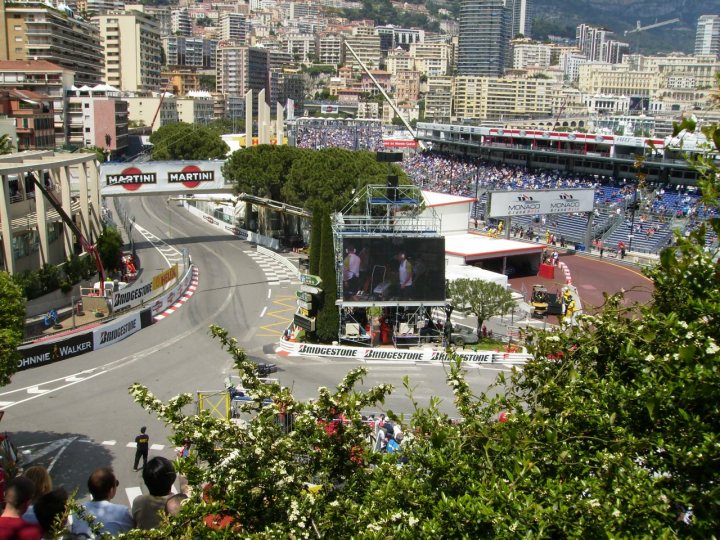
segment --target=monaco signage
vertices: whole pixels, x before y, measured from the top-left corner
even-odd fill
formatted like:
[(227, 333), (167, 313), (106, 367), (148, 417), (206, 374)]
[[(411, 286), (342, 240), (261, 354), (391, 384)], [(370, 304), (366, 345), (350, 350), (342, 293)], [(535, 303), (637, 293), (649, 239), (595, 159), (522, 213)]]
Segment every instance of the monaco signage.
[(322, 292), (319, 288), (303, 284), (303, 285), (300, 286), (300, 291), (303, 292), (308, 293), (312, 295), (318, 295)]
[(593, 211), (594, 195), (594, 189), (570, 189), (566, 190), (551, 190), (505, 191), (491, 192), (489, 217), (525, 216), (543, 214), (556, 214), (589, 212)]
[(128, 195), (138, 192), (150, 194), (175, 193), (182, 193), (191, 190), (196, 193), (232, 192), (232, 185), (225, 182), (221, 169), (224, 162), (208, 160), (191, 162), (185, 161), (165, 161), (134, 163), (109, 163), (101, 165), (101, 195)]
[(312, 286), (316, 287), (320, 285), (323, 280), (318, 276), (307, 274), (300, 274), (300, 282), (303, 284)]

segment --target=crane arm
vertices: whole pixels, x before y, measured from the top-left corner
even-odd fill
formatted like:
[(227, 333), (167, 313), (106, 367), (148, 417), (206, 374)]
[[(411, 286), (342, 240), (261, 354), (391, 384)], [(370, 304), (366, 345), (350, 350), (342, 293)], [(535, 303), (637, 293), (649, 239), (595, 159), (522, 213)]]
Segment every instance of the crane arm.
[(39, 180), (35, 174), (31, 173), (30, 175), (34, 184), (57, 212), (63, 221), (77, 237), (83, 249), (94, 257), (95, 262), (100, 278), (100, 287), (101, 295), (104, 295), (104, 291), (105, 271), (98, 251), (95, 245), (91, 244), (87, 241), (78, 227), (54, 197)]
[(678, 18), (668, 20), (646, 26), (640, 26), (639, 21), (636, 28), (632, 30), (626, 31), (623, 33), (626, 35), (639, 32), (648, 30), (653, 29), (675, 23), (681, 20)]

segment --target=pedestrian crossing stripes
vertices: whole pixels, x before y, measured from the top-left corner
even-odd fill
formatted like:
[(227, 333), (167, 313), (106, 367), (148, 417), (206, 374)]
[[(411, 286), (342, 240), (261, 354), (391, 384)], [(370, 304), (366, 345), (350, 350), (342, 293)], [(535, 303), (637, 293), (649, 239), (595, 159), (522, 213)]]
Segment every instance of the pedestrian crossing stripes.
[(296, 276), (290, 269), (273, 258), (260, 252), (253, 250), (245, 250), (244, 252), (261, 268), (267, 280), (271, 285), (280, 284), (300, 284)]

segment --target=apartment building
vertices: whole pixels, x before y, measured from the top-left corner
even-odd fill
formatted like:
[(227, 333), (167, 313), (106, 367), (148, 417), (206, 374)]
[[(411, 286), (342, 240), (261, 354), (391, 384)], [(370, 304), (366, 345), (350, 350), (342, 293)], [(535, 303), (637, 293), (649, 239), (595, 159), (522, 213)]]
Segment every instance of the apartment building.
[(446, 43), (415, 43), (410, 46), (410, 53), (415, 62), (414, 69), (429, 77), (443, 76), (450, 73), (450, 66), (452, 54), (452, 49), (450, 44)]
[(430, 121), (443, 122), (450, 122), (452, 114), (453, 84), (453, 77), (447, 76), (436, 76), (427, 78), (428, 90), (425, 96), (425, 118)]
[(205, 69), (213, 69), (215, 66), (215, 62), (217, 46), (217, 40), (200, 37), (166, 36), (162, 38), (163, 49), (165, 52), (165, 64), (169, 66), (176, 66), (193, 67)]
[(17, 151), (47, 149), (55, 147), (53, 102), (49, 97), (30, 90), (9, 89), (0, 91), (0, 115), (6, 116), (15, 122), (15, 130), (17, 137)]
[(105, 75), (106, 83), (123, 91), (132, 92), (160, 91), (161, 54), (161, 38), (155, 19), (142, 12), (133, 10), (128, 12), (114, 12), (94, 17), (93, 21), (97, 24), (105, 41)]
[(192, 67), (174, 66), (168, 66), (161, 71), (161, 86), (169, 92), (177, 96), (183, 96), (189, 93), (201, 90), (200, 77), (201, 75), (197, 68)]
[(129, 123), (133, 124), (139, 127), (152, 127), (153, 132), (165, 125), (179, 122), (176, 97), (170, 94), (165, 94), (164, 98), (159, 94), (151, 96), (143, 96), (123, 97), (122, 99), (128, 103), (128, 115)]
[(316, 37), (310, 33), (301, 33), (289, 32), (280, 37), (280, 44), (283, 51), (289, 53), (295, 62), (309, 63), (313, 61), (315, 57), (316, 47)]
[(505, 67), (508, 63), (509, 47), (509, 42), (511, 38), (512, 12), (512, 6), (505, 0), (461, 0), (460, 5), (459, 32), (458, 73), (465, 76), (499, 76), (503, 74)]
[[(368, 69), (379, 68), (381, 61), (380, 36), (373, 34), (368, 34), (367, 27), (357, 27), (353, 29), (354, 34), (345, 36), (344, 41), (351, 46), (361, 61)], [(354, 57), (349, 51), (344, 50), (343, 53), (344, 64), (356, 71), (361, 69)]]
[(512, 65), (513, 69), (526, 69), (529, 67), (541, 67), (545, 68), (551, 66), (552, 48), (550, 45), (534, 42), (527, 40), (514, 40), (512, 43), (512, 54), (513, 60)]
[(178, 118), (179, 121), (191, 124), (207, 124), (213, 120), (214, 114), (214, 100), (209, 92), (199, 91), (195, 91), (183, 97), (177, 97), (176, 102)]
[(457, 76), (453, 90), (453, 112), (456, 118), (471, 119), (498, 119), (516, 116), (548, 116), (552, 114), (553, 106), (553, 95), (560, 90), (559, 86), (552, 81), (541, 79), (516, 78), (506, 77), (500, 78)]
[(604, 28), (600, 28), (585, 24), (581, 24), (576, 29), (576, 44), (581, 53), (586, 56), (587, 60), (593, 61), (611, 63), (619, 63), (622, 59), (623, 55), (629, 51), (629, 44), (611, 39), (612, 32)]
[(219, 39), (223, 41), (233, 42), (237, 45), (243, 45), (247, 44), (248, 30), (248, 26), (245, 14), (235, 12), (233, 13), (225, 13), (221, 14), (219, 22)]
[(395, 75), (400, 71), (409, 71), (415, 69), (415, 60), (411, 53), (401, 48), (397, 48), (388, 52), (388, 54), (385, 60), (385, 66), (387, 71), (393, 75)]
[(80, 147), (97, 147), (109, 150), (112, 156), (123, 155), (128, 146), (128, 104), (120, 98), (120, 93), (118, 89), (107, 85), (98, 85), (93, 88), (86, 87), (73, 89), (67, 92), (68, 103), (67, 108), (68, 143)]
[(720, 15), (703, 15), (698, 18), (695, 46), (695, 55), (709, 55), (720, 56)]
[(75, 5), (77, 13), (86, 18), (112, 11), (124, 9), (126, 3), (121, 0), (77, 0)]
[(192, 35), (192, 21), (186, 8), (171, 9), (171, 17), (170, 21), (171, 31), (175, 36), (188, 36)]
[(226, 95), (235, 95), (242, 96), (248, 91), (248, 47), (220, 42), (217, 49), (216, 60), (216, 88), (217, 92)]
[(101, 82), (103, 75), (103, 53), (100, 34), (97, 28), (89, 22), (77, 16), (68, 8), (59, 9), (42, 2), (27, 1), (29, 2), (0, 2), (0, 61), (6, 60), (15, 61), (42, 60), (50, 62), (74, 72), (76, 83), (80, 85), (95, 85)]
[(391, 77), (392, 86), (394, 89), (395, 102), (399, 104), (405, 102), (416, 104), (419, 98), (420, 88), (420, 72), (413, 70), (401, 70)]
[(67, 131), (65, 112), (67, 105), (66, 92), (74, 87), (74, 74), (71, 70), (44, 60), (36, 61), (0, 61), (0, 90), (14, 88), (33, 91), (49, 97), (52, 101), (54, 114), (55, 146), (61, 146), (66, 143)]
[(375, 26), (375, 32), (380, 38), (380, 46), (382, 51), (388, 51), (399, 47), (408, 50), (411, 45), (415, 43), (420, 43), (424, 41), (425, 35), (425, 31), (420, 29), (411, 29), (401, 28), (394, 25)]
[(318, 64), (324, 64), (338, 65), (342, 62), (343, 56), (343, 39), (341, 35), (336, 33), (326, 33), (318, 33), (315, 38), (316, 42), (315, 47)]

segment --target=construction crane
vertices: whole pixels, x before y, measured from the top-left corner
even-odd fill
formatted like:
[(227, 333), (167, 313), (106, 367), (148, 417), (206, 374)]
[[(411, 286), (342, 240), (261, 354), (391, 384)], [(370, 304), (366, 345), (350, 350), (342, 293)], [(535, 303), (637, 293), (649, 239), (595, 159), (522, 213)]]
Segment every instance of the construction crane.
[(636, 33), (648, 30), (653, 29), (675, 23), (681, 20), (678, 18), (668, 20), (664, 21), (655, 23), (647, 26), (641, 26), (641, 22), (639, 21), (636, 22), (636, 28), (624, 32), (625, 37), (626, 36), (633, 33)]
[(625, 31), (623, 36), (627, 36), (631, 34), (637, 34), (636, 41), (636, 48), (635, 46), (636, 53), (639, 53), (639, 33), (649, 30), (654, 29), (679, 22), (680, 21), (679, 17), (665, 21), (659, 22), (645, 26), (641, 26), (641, 22), (637, 20), (635, 29)]

